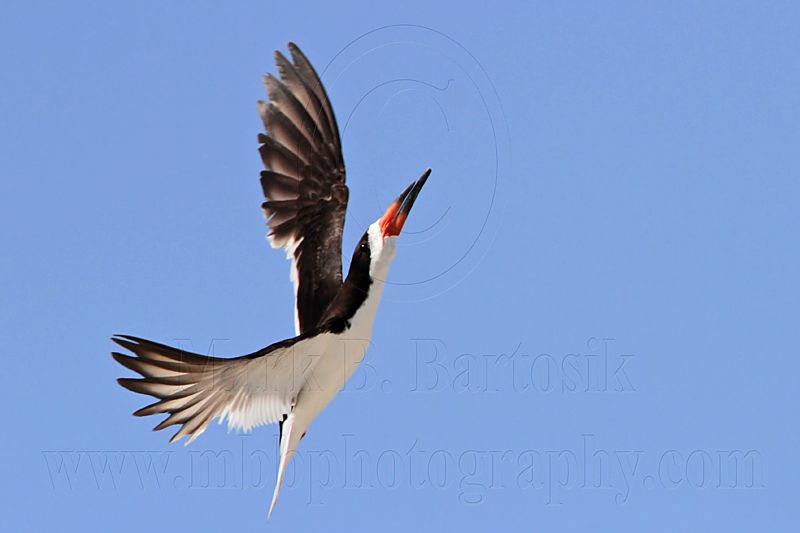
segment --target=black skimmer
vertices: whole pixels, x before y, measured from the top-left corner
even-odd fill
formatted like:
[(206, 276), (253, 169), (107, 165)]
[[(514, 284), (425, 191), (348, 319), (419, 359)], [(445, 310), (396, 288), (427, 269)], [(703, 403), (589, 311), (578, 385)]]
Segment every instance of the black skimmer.
[(204, 432), (213, 419), (227, 420), (229, 428), (248, 431), (259, 425), (280, 423), (280, 455), (277, 479), (269, 513), (274, 510), (285, 469), (312, 422), (331, 401), (360, 364), (369, 345), (374, 318), (395, 252), (396, 240), (419, 193), (430, 174), (430, 168), (404, 190), (379, 219), (370, 226), (356, 245), (347, 277), (342, 281), (342, 235), (348, 196), (339, 134), (334, 113), (317, 73), (296, 45), (289, 43), (292, 62), (276, 51), (276, 62), (281, 80), (268, 74), (264, 79), (270, 102), (258, 102), (266, 133), (259, 135), (260, 152), (265, 168), (261, 176), (271, 246), (284, 249), (292, 263), (290, 276), (295, 290), (295, 337), (281, 341), (250, 354), (232, 358), (207, 357), (132, 336), (116, 335), (111, 339), (134, 355), (113, 352), (114, 360), (143, 377), (118, 379), (126, 389), (159, 399), (133, 415), (169, 414), (154, 430), (180, 425), (170, 442), (187, 437), (186, 445)]

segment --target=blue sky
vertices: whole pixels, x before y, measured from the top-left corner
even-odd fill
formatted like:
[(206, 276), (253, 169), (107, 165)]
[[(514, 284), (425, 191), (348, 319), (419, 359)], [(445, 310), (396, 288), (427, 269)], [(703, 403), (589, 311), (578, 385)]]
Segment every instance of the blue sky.
[[(0, 327), (5, 414), (0, 474), (1, 530), (166, 530), (290, 530), (481, 531), (501, 525), (506, 531), (782, 531), (797, 527), (798, 462), (797, 329), (800, 138), (800, 10), (794, 2), (514, 3), (439, 5), (413, 0), (378, 7), (366, 2), (291, 4), (188, 2), (5, 2), (0, 17), (0, 223), (3, 239)], [(147, 400), (121, 389), (114, 380), (128, 373), (110, 359), (110, 334), (128, 333), (220, 356), (245, 353), (292, 335), (291, 290), (283, 254), (268, 248), (260, 207), (257, 99), (264, 97), (259, 76), (273, 70), (272, 51), (297, 41), (321, 73), (339, 119), (352, 194), (344, 242), (346, 258), (363, 229), (428, 165), (434, 170), (401, 239), (366, 364), (312, 427), (295, 460), (272, 521), (265, 521), (275, 475), (275, 426), (242, 437), (215, 425), (191, 446), (167, 445), (168, 434), (149, 431), (156, 421), (129, 416)]]

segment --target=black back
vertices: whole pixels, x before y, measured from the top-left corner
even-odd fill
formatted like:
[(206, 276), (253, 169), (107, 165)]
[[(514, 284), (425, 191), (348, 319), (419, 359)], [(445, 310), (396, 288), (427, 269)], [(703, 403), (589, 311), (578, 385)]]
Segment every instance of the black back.
[(367, 298), (372, 281), (369, 273), (371, 261), (371, 250), (369, 244), (368, 234), (366, 232), (358, 243), (353, 254), (348, 274), (340, 290), (327, 309), (321, 322), (329, 330), (338, 333), (349, 327), (352, 318)]

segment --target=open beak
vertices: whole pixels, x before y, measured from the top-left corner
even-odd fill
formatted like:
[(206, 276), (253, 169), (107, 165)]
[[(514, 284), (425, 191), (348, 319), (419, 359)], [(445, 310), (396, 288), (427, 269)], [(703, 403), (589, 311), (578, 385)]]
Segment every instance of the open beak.
[(406, 188), (401, 194), (389, 207), (379, 221), (379, 224), (382, 232), (383, 238), (390, 236), (398, 236), (401, 232), (402, 228), (415, 201), (431, 172), (430, 168), (425, 171), (421, 177)]

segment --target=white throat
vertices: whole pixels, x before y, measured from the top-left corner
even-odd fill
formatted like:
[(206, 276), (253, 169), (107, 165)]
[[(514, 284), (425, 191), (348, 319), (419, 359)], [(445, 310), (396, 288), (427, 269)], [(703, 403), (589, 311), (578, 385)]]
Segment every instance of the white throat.
[(367, 298), (358, 310), (351, 321), (350, 336), (370, 339), (373, 322), (382, 296), (385, 283), (388, 276), (390, 267), (396, 252), (396, 237), (383, 237), (377, 221), (369, 227), (368, 232), (371, 259), (369, 273), (372, 281)]

